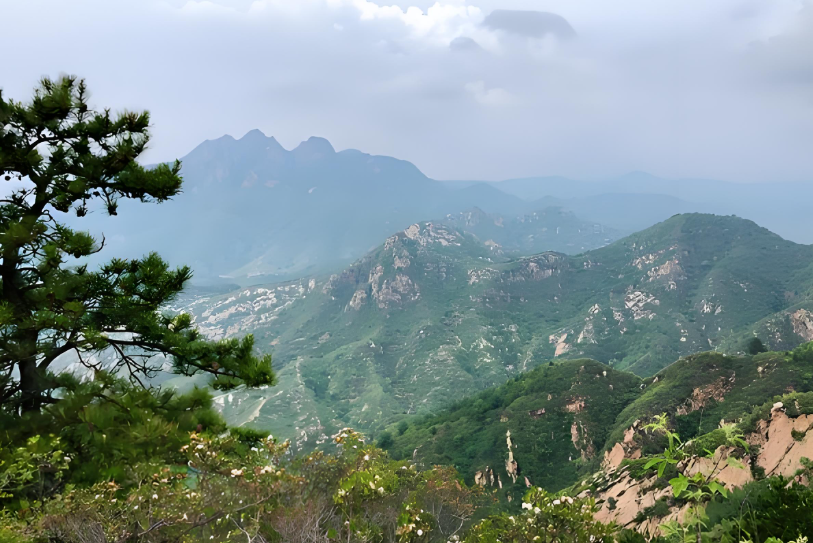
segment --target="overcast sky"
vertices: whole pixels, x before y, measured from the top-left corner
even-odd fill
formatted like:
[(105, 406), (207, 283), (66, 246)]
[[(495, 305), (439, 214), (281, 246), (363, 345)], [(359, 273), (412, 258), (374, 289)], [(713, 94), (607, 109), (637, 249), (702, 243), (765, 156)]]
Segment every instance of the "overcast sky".
[(68, 72), (86, 77), (97, 105), (151, 110), (155, 134), (149, 162), (182, 156), (203, 140), (258, 128), (290, 148), (313, 134), (328, 138), (337, 149), (350, 148), (407, 159), (437, 179), (493, 179), (537, 175), (601, 178), (641, 169), (666, 177), (698, 177), (748, 181), (813, 180), (813, 2), (793, 0), (410, 0), (384, 4), (365, 0), (0, 0), (0, 48), (5, 51), (0, 69), (0, 84), (6, 96), (25, 100), (39, 77)]

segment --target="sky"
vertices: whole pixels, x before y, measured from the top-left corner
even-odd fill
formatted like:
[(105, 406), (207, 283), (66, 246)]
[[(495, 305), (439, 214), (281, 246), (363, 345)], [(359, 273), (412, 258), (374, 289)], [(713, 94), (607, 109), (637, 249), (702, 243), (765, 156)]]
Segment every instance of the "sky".
[(599, 180), (639, 169), (668, 178), (710, 178), (734, 181), (813, 181), (813, 0), (408, 0), (389, 3), (359, 0), (0, 0), (0, 46), (6, 53), (0, 66), (0, 87), (6, 97), (25, 101), (40, 77), (70, 73), (86, 78), (96, 107), (151, 110), (154, 135), (147, 163), (181, 157), (202, 141), (228, 134), (238, 137), (257, 127), (289, 148), (312, 135), (328, 138), (337, 149), (351, 148), (410, 160), (433, 179), (500, 179), (548, 174)]

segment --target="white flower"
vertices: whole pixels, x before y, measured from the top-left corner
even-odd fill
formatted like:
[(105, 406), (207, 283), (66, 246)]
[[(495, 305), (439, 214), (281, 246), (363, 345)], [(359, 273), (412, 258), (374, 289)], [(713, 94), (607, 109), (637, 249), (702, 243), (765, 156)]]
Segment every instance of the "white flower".
[(515, 522), (515, 518), (513, 516), (509, 516), (509, 519), (513, 522)]
[(365, 455), (363, 459), (366, 461), (369, 461), (369, 455)]
[(204, 448), (204, 445), (202, 444), (198, 444), (195, 448), (199, 450)]
[(531, 510), (533, 506), (531, 505), (533, 504), (523, 502), (522, 505), (522, 509), (526, 509)]
[(417, 535), (422, 537), (423, 533), (422, 529), (418, 529), (417, 531)]
[(375, 486), (374, 482), (370, 481), (369, 484), (370, 488), (374, 490), (375, 490)]
[(153, 494), (152, 497), (153, 500), (158, 499), (158, 495), (157, 494)]
[(561, 504), (561, 501), (558, 499), (557, 499), (552, 502), (554, 504), (552, 505), (557, 505)]
[(139, 508), (138, 504), (137, 506), (136, 504), (133, 508), (134, 510), (138, 510)]
[(379, 487), (378, 490), (379, 494), (383, 495), (385, 492), (383, 488), (384, 487)]
[(542, 510), (538, 507), (534, 507), (533, 512), (538, 515), (541, 511)]
[(573, 504), (573, 500), (574, 501), (571, 497), (567, 497), (566, 499), (569, 504)]
[(243, 470), (241, 469), (232, 469), (231, 472), (231, 477), (239, 477), (243, 475)]

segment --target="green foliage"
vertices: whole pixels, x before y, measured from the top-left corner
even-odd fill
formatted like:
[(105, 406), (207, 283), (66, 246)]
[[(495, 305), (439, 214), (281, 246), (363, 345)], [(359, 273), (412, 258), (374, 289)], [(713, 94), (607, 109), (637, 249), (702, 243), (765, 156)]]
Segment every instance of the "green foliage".
[(401, 421), (398, 425), (397, 427), (398, 435), (402, 435), (408, 430), (409, 426), (408, 422), (406, 421)]
[(755, 355), (766, 352), (768, 350), (763, 343), (758, 337), (753, 337), (746, 343), (745, 350), (747, 354), (751, 355)]
[[(478, 506), (487, 504), (488, 498), (483, 491), (463, 486), (454, 470), (440, 467), (420, 472), (412, 463), (392, 461), (385, 452), (366, 444), (360, 435), (347, 428), (333, 440), (341, 447), (336, 454), (315, 453), (306, 457), (290, 459), (289, 445), (255, 433), (238, 431), (216, 436), (192, 432), (167, 464), (158, 458), (126, 465), (121, 479), (63, 488), (61, 492), (41, 502), (28, 504), (11, 515), (7, 507), (0, 519), (0, 534), (19, 533), (22, 540), (50, 540), (71, 543), (90, 540), (147, 542), (240, 541), (386, 542), (445, 541), (457, 537), (471, 522)], [(5, 475), (32, 472), (31, 466), (58, 465), (52, 460), (63, 458), (58, 440), (52, 440), (44, 458), (20, 453), (13, 469), (3, 469), (4, 481), (11, 480)], [(28, 484), (35, 475), (20, 476)]]
[[(392, 435), (394, 444), (389, 449), (395, 458), (411, 458), (417, 448), (416, 458), (424, 465), (442, 464), (455, 466), (469, 483), (473, 483), (476, 472), (493, 465), (495, 473), (494, 487), (498, 476), (505, 490), (518, 500), (525, 491), (525, 476), (533, 484), (552, 490), (558, 490), (573, 484), (581, 474), (597, 467), (594, 454), (602, 448), (617, 415), (636, 394), (641, 381), (633, 375), (615, 370), (603, 364), (589, 360), (563, 361), (555, 366), (541, 366), (501, 386), (460, 401), (434, 416), (413, 418), (409, 431), (401, 435)], [(522, 474), (515, 483), (496, 467), (504, 465), (507, 454), (506, 434), (509, 430), (515, 447), (513, 454)], [(573, 429), (574, 424), (578, 437), (574, 444)]]
[(205, 341), (188, 314), (166, 315), (160, 311), (179, 294), (192, 273), (186, 266), (173, 270), (154, 253), (138, 260), (113, 260), (94, 272), (79, 260), (101, 251), (104, 247), (87, 233), (74, 231), (59, 220), (60, 214), (72, 213), (81, 218), (99, 204), (109, 215), (116, 215), (120, 198), (163, 203), (181, 190), (180, 163), (146, 168), (136, 162), (150, 140), (148, 113), (125, 112), (115, 116), (108, 110), (92, 111), (85, 82), (69, 76), (55, 80), (43, 79), (29, 104), (6, 99), (0, 93), (0, 174), (18, 185), (0, 204), (0, 235), (2, 296), (0, 300), (0, 405), (8, 412), (36, 412), (44, 405), (58, 403), (67, 382), (54, 370), (57, 363), (71, 357), (90, 374), (106, 371), (120, 373), (137, 383), (155, 377), (167, 356), (174, 371), (182, 375), (207, 374), (213, 376), (216, 388), (232, 388), (240, 384), (255, 386), (274, 383), (270, 357), (255, 357), (252, 337), (214, 342)]
[(385, 450), (389, 450), (393, 445), (394, 441), (392, 436), (389, 432), (385, 431), (380, 434), (377, 443), (380, 448)]
[(499, 541), (509, 541), (517, 543), (530, 543), (536, 541), (566, 541), (576, 543), (610, 542), (618, 531), (618, 526), (603, 524), (594, 520), (593, 516), (599, 509), (591, 498), (579, 499), (568, 497), (556, 497), (539, 488), (535, 488), (528, 491), (523, 498), (521, 514), (515, 515), (504, 514), (490, 517), (473, 527), (464, 541), (468, 543), (491, 543)]
[(763, 480), (750, 483), (741, 488), (733, 490), (728, 498), (710, 502), (706, 508), (707, 523), (717, 534), (715, 541), (738, 541), (747, 539), (755, 543), (766, 543), (774, 538), (784, 541), (791, 541), (801, 534), (813, 534), (813, 516), (810, 509), (813, 492), (809, 487), (778, 477)]

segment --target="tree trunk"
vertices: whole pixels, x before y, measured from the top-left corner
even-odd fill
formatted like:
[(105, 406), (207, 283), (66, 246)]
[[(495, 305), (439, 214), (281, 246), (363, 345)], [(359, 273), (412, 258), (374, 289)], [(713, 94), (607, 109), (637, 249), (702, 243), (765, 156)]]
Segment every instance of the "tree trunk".
[(33, 359), (21, 361), (18, 366), (20, 374), (20, 382), (21, 398), (20, 405), (22, 413), (31, 412), (36, 412), (40, 410), (42, 403), (43, 380), (36, 363), (36, 358), (31, 358)]

